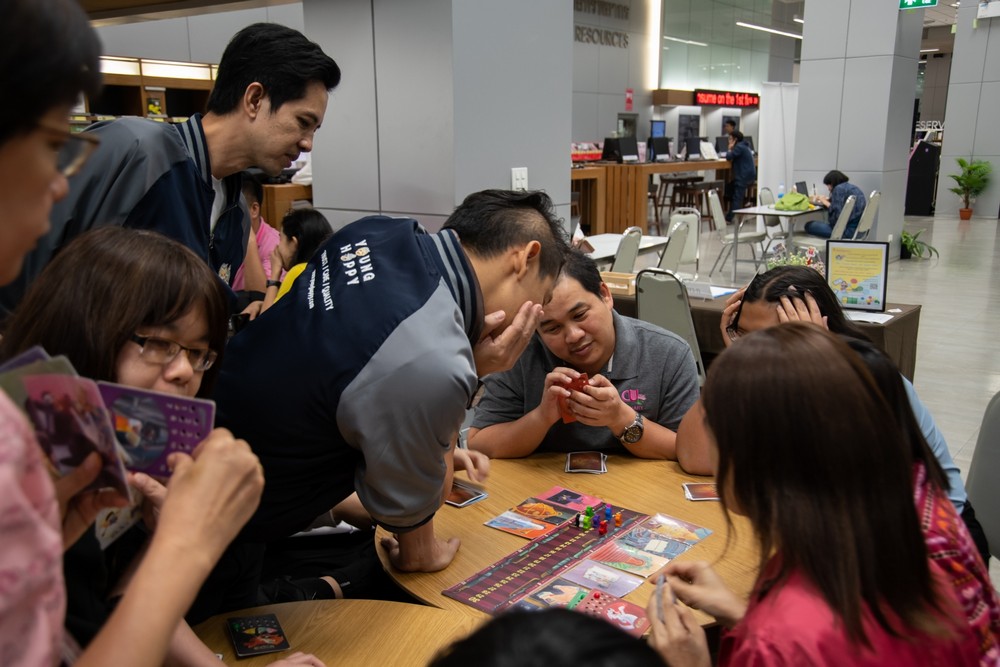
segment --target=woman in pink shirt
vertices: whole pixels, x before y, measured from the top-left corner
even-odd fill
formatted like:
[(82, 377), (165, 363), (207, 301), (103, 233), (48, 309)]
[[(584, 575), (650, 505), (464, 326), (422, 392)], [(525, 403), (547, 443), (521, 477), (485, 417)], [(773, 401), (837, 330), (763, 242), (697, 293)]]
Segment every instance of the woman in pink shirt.
[[(888, 405), (861, 359), (831, 333), (810, 324), (790, 323), (749, 334), (715, 360), (704, 389), (703, 401), (723, 507), (750, 519), (761, 555), (760, 574), (748, 602), (731, 592), (707, 563), (671, 562), (665, 569), (678, 600), (715, 616), (726, 629), (719, 655), (719, 665), (899, 665), (976, 666), (980, 661), (979, 641), (965, 620), (957, 595), (944, 573), (930, 560), (913, 503), (914, 456)], [(666, 603), (657, 608), (654, 597), (649, 606), (653, 644), (672, 667), (710, 665), (704, 632), (685, 605)]]

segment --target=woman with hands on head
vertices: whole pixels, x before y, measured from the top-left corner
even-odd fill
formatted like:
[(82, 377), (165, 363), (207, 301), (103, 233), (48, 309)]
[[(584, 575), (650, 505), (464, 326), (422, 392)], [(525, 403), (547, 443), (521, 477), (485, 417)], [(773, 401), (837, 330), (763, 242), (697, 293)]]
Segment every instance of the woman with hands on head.
[[(157, 233), (110, 226), (82, 234), (65, 247), (39, 276), (9, 322), (0, 349), (0, 358), (8, 359), (38, 344), (52, 355), (65, 355), (82, 376), (190, 398), (207, 390), (226, 340), (228, 303), (224, 287), (208, 266), (189, 249)], [(218, 665), (215, 655), (195, 635), (182, 619), (212, 567), (258, 505), (263, 485), (263, 470), (247, 444), (224, 429), (216, 429), (189, 455), (174, 453), (168, 461), (173, 471), (165, 489), (147, 474), (129, 473), (130, 484), (156, 504), (155, 527), (140, 556), (124, 566), (109, 567), (92, 532), (87, 533), (66, 553), (65, 568), (69, 599), (68, 629), (86, 649), (76, 665), (116, 665), (161, 664), (165, 657), (175, 665)], [(124, 592), (115, 606), (110, 597), (118, 591)], [(285, 664), (322, 664), (314, 661)]]
[[(758, 275), (744, 288), (730, 297), (720, 320), (722, 338), (727, 347), (748, 333), (790, 321), (810, 322), (837, 334), (861, 341), (870, 341), (861, 329), (847, 318), (835, 294), (820, 272), (805, 266), (780, 266)], [(909, 380), (901, 376), (905, 392), (921, 432), (948, 478), (948, 495), (967, 526), (985, 563), (989, 562), (989, 549), (985, 534), (968, 499), (959, 468), (953, 461), (947, 444), (933, 417), (920, 400)], [(682, 469), (691, 474), (711, 474), (708, 440), (703, 429), (703, 413), (699, 401), (685, 416), (677, 433), (677, 456)]]
[[(914, 457), (896, 421), (884, 417), (892, 411), (864, 363), (841, 340), (817, 327), (794, 322), (756, 332), (725, 352), (713, 363), (704, 390), (703, 402), (723, 509), (748, 517), (761, 553), (760, 573), (748, 603), (736, 598), (707, 564), (673, 562), (664, 568), (677, 599), (715, 616), (727, 627), (719, 656), (719, 665), (970, 665), (979, 663), (979, 643), (962, 616), (957, 594), (938, 567), (930, 561), (913, 501)], [(704, 633), (687, 608), (666, 601), (658, 607), (654, 596), (648, 607), (653, 644), (673, 667), (709, 665)], [(783, 417), (776, 420), (768, 406), (783, 405)]]

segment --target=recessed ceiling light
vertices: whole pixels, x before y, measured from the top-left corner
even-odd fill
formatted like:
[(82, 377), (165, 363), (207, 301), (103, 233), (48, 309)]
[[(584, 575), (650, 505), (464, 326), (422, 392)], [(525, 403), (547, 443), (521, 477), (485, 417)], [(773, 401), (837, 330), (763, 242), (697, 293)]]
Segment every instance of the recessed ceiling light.
[(804, 20), (801, 18), (797, 16), (793, 16), (793, 21), (798, 23), (800, 24), (804, 24)]
[(930, 48), (928, 49), (922, 49), (921, 48), (920, 53), (929, 53), (941, 51), (940, 50), (939, 48)]

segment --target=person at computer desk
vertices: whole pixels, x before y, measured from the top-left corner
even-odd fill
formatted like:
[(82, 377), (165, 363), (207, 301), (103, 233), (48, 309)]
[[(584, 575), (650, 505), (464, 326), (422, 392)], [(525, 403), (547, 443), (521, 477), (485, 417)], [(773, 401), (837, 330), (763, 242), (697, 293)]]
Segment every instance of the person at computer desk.
[(726, 159), (732, 163), (731, 200), (730, 208), (726, 215), (727, 222), (732, 222), (735, 210), (742, 209), (747, 189), (756, 179), (756, 168), (754, 164), (753, 152), (744, 140), (744, 136), (739, 130), (735, 130), (729, 134), (729, 144)]
[(806, 232), (811, 235), (826, 238), (830, 238), (833, 229), (849, 196), (853, 195), (857, 198), (842, 238), (849, 239), (853, 237), (867, 203), (866, 197), (861, 189), (850, 183), (848, 177), (843, 173), (837, 170), (832, 170), (824, 176), (823, 183), (829, 188), (830, 196), (815, 195), (810, 198), (814, 203), (824, 206), (828, 209), (828, 217), (826, 221), (816, 220), (807, 222), (805, 226)]
[[(524, 457), (536, 451), (597, 451), (632, 454), (640, 458), (675, 459), (675, 432), (682, 417), (699, 396), (699, 382), (693, 356), (688, 344), (677, 335), (650, 324), (620, 315), (614, 311), (612, 297), (593, 260), (577, 251), (569, 253), (532, 341), (511, 370), (484, 377), (485, 391), (468, 434), (469, 447), (495, 458)], [(565, 386), (584, 372), (590, 377), (582, 391), (571, 391)], [(559, 402), (577, 421), (564, 424)]]

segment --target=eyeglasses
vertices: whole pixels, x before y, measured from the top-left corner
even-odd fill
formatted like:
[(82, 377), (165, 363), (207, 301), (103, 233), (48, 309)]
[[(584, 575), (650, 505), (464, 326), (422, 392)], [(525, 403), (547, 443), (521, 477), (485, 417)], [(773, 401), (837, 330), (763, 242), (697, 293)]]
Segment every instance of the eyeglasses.
[(199, 372), (207, 371), (214, 363), (217, 358), (217, 352), (206, 348), (192, 348), (183, 346), (176, 342), (157, 337), (144, 337), (133, 333), (129, 339), (140, 346), (140, 354), (142, 358), (151, 363), (163, 365), (171, 364), (181, 351), (186, 352), (189, 361), (194, 371)]
[(743, 307), (746, 302), (747, 294), (751, 293), (754, 286), (761, 274), (754, 274), (754, 276), (745, 289), (739, 306), (730, 323), (726, 328), (726, 332), (731, 341), (736, 341), (743, 335), (739, 330), (739, 321)]
[(55, 136), (59, 137), (63, 142), (57, 153), (56, 165), (59, 172), (68, 178), (76, 174), (98, 146), (100, 142), (99, 137), (91, 133), (84, 132), (76, 133), (39, 124), (38, 127)]

